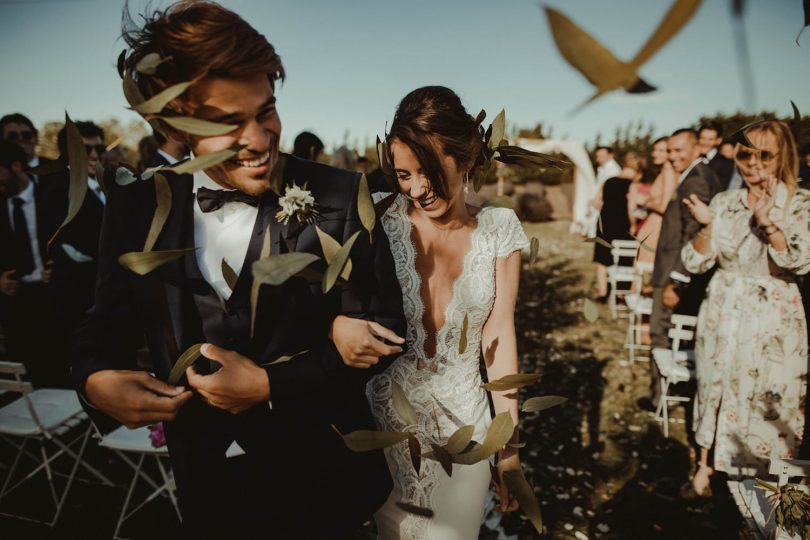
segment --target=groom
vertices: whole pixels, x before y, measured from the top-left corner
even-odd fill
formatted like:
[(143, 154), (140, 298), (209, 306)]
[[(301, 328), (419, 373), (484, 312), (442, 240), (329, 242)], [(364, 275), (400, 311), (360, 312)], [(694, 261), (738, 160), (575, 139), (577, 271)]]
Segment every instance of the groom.
[[(196, 158), (238, 145), (245, 145), (233, 159), (191, 175), (164, 174), (171, 189), (171, 210), (152, 251), (197, 249), (142, 276), (130, 271), (117, 261), (124, 252), (142, 251), (157, 206), (154, 180), (110, 187), (100, 244), (96, 305), (80, 334), (74, 378), (96, 424), (110, 426), (110, 418), (133, 428), (164, 420), (187, 536), (195, 538), (344, 538), (362, 524), (386, 499), (392, 484), (382, 452), (353, 453), (330, 426), (345, 432), (374, 428), (364, 391), (366, 380), (386, 366), (398, 349), (381, 343), (383, 359), (369, 370), (346, 367), (329, 337), (330, 325), (341, 316), (372, 320), (404, 336), (401, 295), (387, 238), (378, 223), (371, 240), (357, 217), (359, 175), (279, 154), (281, 126), (276, 106), (275, 84), (285, 74), (279, 57), (266, 39), (236, 14), (210, 2), (183, 3), (145, 18), (143, 26), (124, 33), (131, 50), (125, 61), (129, 71), (150, 52), (166, 60), (153, 75), (138, 75), (138, 85), (146, 100), (167, 86), (195, 79), (195, 83), (168, 107), (180, 114), (239, 127), (224, 135), (202, 137), (169, 130), (171, 136), (187, 144)], [(262, 285), (253, 314), (251, 266), (268, 246), (271, 255), (294, 251), (312, 253), (324, 258), (315, 225), (342, 244), (357, 231), (362, 231), (351, 252), (352, 271), (348, 283), (322, 295), (320, 279), (295, 277), (278, 286)], [(271, 190), (270, 172), (278, 159), (286, 159), (281, 190), (294, 184), (310, 191), (319, 214), (314, 225), (279, 218), (279, 196)], [(186, 348), (204, 342), (203, 355), (178, 388), (164, 383), (175, 361)], [(156, 377), (137, 369), (134, 354), (145, 337)], [(320, 260), (310, 268), (323, 272), (327, 264)], [(226, 279), (225, 263), (239, 278)]]

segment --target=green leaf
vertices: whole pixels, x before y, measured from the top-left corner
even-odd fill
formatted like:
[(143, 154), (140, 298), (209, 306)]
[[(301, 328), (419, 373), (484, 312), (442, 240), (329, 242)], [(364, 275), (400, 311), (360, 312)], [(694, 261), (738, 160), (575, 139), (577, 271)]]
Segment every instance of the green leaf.
[(453, 455), (462, 453), (468, 446), (474, 433), (474, 426), (470, 425), (466, 425), (459, 428), (449, 439), (445, 447), (448, 452)]
[(190, 253), (194, 252), (197, 248), (185, 248), (187, 249), (159, 251), (139, 252), (129, 252), (122, 255), (118, 258), (118, 263), (139, 275), (145, 275), (157, 268), (169, 262), (183, 257)]
[(518, 209), (514, 201), (511, 196), (505, 195), (501, 195), (495, 197), (489, 201), (489, 206), (500, 208), (508, 208), (514, 210)]
[(167, 382), (172, 385), (177, 385), (188, 367), (192, 365), (201, 355), (200, 349), (203, 344), (199, 343), (189, 347), (182, 354), (175, 363), (169, 375)]
[(483, 108), (478, 114), (475, 119), (475, 123), (476, 125), (480, 125), (486, 117), (486, 112)]
[(468, 320), (468, 316), (465, 312), (465, 314), (462, 325), (458, 348), (459, 355), (463, 355), (466, 351), (468, 345), (468, 341), (467, 337), (469, 321)]
[(418, 424), (417, 414), (411, 403), (409, 401), (400, 385), (395, 380), (392, 384), (392, 405), (396, 413), (404, 422), (408, 426), (414, 426)]
[(419, 442), (417, 438), (412, 434), (407, 440), (408, 440), (409, 451), (413, 467), (417, 475), (421, 474), (420, 473), (421, 467), (421, 447)]
[(380, 218), (390, 207), (396, 199), (398, 194), (397, 193), (393, 193), (380, 200), (375, 204), (375, 211), (377, 218)]
[(531, 237), (530, 247), (529, 264), (534, 265), (537, 259), (539, 251), (539, 240), (535, 237)]
[(125, 186), (133, 183), (138, 181), (138, 177), (134, 173), (128, 169), (124, 167), (117, 167), (115, 175), (115, 183), (121, 186)]
[(327, 294), (332, 288), (337, 280), (338, 276), (342, 274), (343, 270), (349, 262), (349, 257), (352, 248), (361, 231), (357, 231), (351, 236), (335, 255), (333, 259), (329, 264), (322, 282), (322, 290), (323, 294)]
[(154, 75), (157, 67), (169, 58), (161, 58), (159, 54), (154, 52), (146, 55), (139, 61), (135, 67), (135, 70), (140, 73), (147, 75)]
[[(327, 233), (323, 231), (320, 227), (316, 225), (316, 232), (319, 239), (326, 263), (331, 264), (341, 247), (340, 243)], [(351, 275), (352, 267), (352, 263), (349, 259), (340, 277), (347, 281)]]
[(473, 441), (469, 447), (463, 452), (453, 455), (453, 462), (464, 465), (472, 465), (481, 461), (482, 461), (481, 452), (482, 445)]
[(341, 434), (333, 425), (333, 429), (340, 434), (348, 448), (355, 452), (361, 452), (381, 449), (386, 448), (407, 440), (413, 434), (401, 432), (387, 432), (367, 430), (358, 430), (345, 435)]
[(240, 126), (213, 122), (197, 118), (182, 116), (156, 116), (150, 116), (149, 120), (157, 119), (162, 121), (176, 129), (193, 135), (206, 136), (214, 136), (223, 135), (232, 132)]
[(747, 138), (746, 131), (766, 121), (764, 118), (760, 118), (743, 126), (729, 137), (729, 142), (734, 143), (738, 143), (744, 146), (754, 149), (759, 149)]
[(585, 238), (584, 242), (592, 243), (596, 243), (611, 250), (613, 247), (612, 245), (602, 238), (597, 236), (598, 237), (591, 237)]
[(134, 80), (129, 74), (123, 76), (123, 89), (124, 95), (131, 108), (138, 106), (143, 103), (145, 99)]
[(151, 98), (136, 105), (132, 105), (132, 109), (142, 115), (150, 115), (159, 113), (172, 101), (182, 94), (193, 83), (190, 81), (173, 85), (163, 90)]
[(152, 250), (168, 218), (172, 204), (172, 193), (168, 182), (164, 176), (160, 174), (155, 174), (154, 179), (156, 194), (156, 209), (152, 219), (150, 227), (143, 251), (148, 252)]
[(396, 502), (396, 506), (408, 513), (416, 515), (421, 517), (430, 519), (434, 517), (434, 511), (430, 509), (417, 506), (406, 502), (399, 501)]
[[(261, 284), (260, 282), (254, 279), (252, 283), (250, 300), (251, 304), (251, 310), (250, 333), (251, 339), (254, 335), (256, 314), (257, 314), (258, 300)], [(269, 223), (264, 232), (264, 237), (262, 247), (259, 258), (259, 261), (266, 259), (270, 255), (271, 247), (271, 228)]]
[(373, 233), (376, 222), (376, 215), (373, 201), (370, 193), (367, 179), (364, 173), (361, 177), (358, 190), (358, 198), (357, 203), (358, 213), (362, 226), (368, 231), (371, 242)]
[(483, 388), (489, 391), (504, 391), (521, 388), (537, 381), (540, 377), (540, 373), (517, 373), (515, 374), (507, 375), (501, 378), (482, 385)]
[(380, 168), (384, 176), (388, 178), (392, 178), (394, 172), (392, 168), (392, 165), (389, 160), (389, 155), (387, 143), (380, 140), (379, 135), (376, 140), (376, 144)]
[(798, 108), (795, 103), (791, 100), (790, 102), (792, 107), (793, 113), (793, 118), (790, 126), (795, 140), (798, 141), (801, 133), (801, 114)]
[(514, 470), (509, 470), (503, 472), (503, 479), (506, 486), (512, 496), (517, 500), (525, 515), (531, 522), (539, 534), (543, 535), (543, 523), (539, 505), (533, 490), (526, 480), (523, 476), (522, 472)]
[(509, 412), (505, 411), (495, 416), (492, 421), (479, 451), (479, 459), (482, 460), (486, 459), (500, 450), (509, 442), (513, 435), (515, 426), (513, 421)]
[(282, 284), (295, 275), (314, 262), (320, 259), (317, 255), (301, 252), (295, 252), (272, 255), (254, 262), (252, 266), (252, 274), (255, 281), (267, 285), (277, 286)]
[(308, 350), (304, 350), (299, 352), (292, 355), (288, 355), (282, 356), (268, 363), (260, 364), (263, 366), (267, 366), (279, 364), (288, 362), (296, 358), (309, 352)]
[(235, 289), (238, 276), (234, 270), (228, 264), (224, 257), (221, 262), (221, 270), (225, 281), (227, 285), (232, 291)]
[(493, 120), (491, 125), (492, 129), (491, 136), (489, 140), (489, 147), (491, 150), (495, 150), (500, 142), (504, 138), (505, 130), (505, 110), (502, 109)]
[(67, 213), (62, 223), (48, 242), (49, 247), (61, 230), (75, 218), (84, 202), (87, 191), (88, 167), (88, 160), (82, 137), (77, 127), (66, 112), (65, 117), (65, 126), (68, 161), (70, 167), (69, 174), (68, 205)]
[(524, 412), (538, 412), (555, 406), (567, 401), (566, 397), (550, 395), (546, 396), (533, 397), (525, 401), (521, 410)]
[(447, 475), (451, 477), (452, 475), (453, 458), (448, 451), (444, 448), (434, 443), (430, 443), (433, 451), (433, 458), (440, 463)]
[(599, 314), (598, 309), (594, 302), (587, 298), (584, 300), (583, 313), (585, 318), (589, 323), (593, 323), (599, 318)]
[(218, 151), (181, 162), (171, 167), (164, 168), (180, 174), (189, 174), (212, 167), (230, 159), (237, 155), (244, 145), (239, 145), (226, 149)]

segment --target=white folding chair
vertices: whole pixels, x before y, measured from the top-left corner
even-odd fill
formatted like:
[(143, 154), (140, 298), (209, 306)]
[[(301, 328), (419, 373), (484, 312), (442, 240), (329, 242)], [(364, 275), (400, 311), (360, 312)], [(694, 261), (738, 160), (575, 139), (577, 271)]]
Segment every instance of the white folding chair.
[[(632, 292), (632, 286), (634, 279), (634, 271), (633, 266), (639, 247), (639, 242), (632, 240), (615, 240), (611, 242), (612, 247), (611, 252), (614, 264), (608, 267), (608, 281), (610, 290), (608, 298), (608, 302), (612, 318), (617, 318), (619, 307), (617, 300), (627, 294)], [(623, 259), (630, 259), (629, 265), (621, 264)]]
[[(122, 426), (106, 435), (102, 436), (99, 445), (113, 451), (123, 460), (135, 470), (122, 508), (120, 512), (113, 537), (116, 540), (122, 540), (120, 533), (123, 523), (144, 506), (159, 496), (167, 497), (173, 506), (179, 521), (181, 517), (175, 494), (175, 485), (172, 473), (169, 467), (163, 464), (163, 460), (169, 457), (166, 445), (158, 448), (153, 447), (148, 428), (130, 429)], [(143, 480), (153, 491), (143, 500), (136, 505), (131, 502), (139, 479)], [(161, 478), (157, 481), (150, 477), (143, 469), (145, 459), (150, 456), (154, 456)], [(137, 456), (134, 462), (127, 454), (133, 454)]]
[(642, 336), (645, 325), (652, 313), (652, 297), (642, 294), (645, 276), (652, 272), (653, 264), (646, 262), (637, 262), (634, 267), (632, 287), (632, 292), (625, 294), (624, 299), (628, 309), (629, 317), (625, 346), (628, 351), (629, 362), (642, 361), (650, 361), (647, 355), (636, 356), (637, 351), (647, 352), (651, 349), (649, 345), (642, 344)]
[(697, 317), (676, 314), (671, 317), (672, 326), (669, 331), (669, 336), (672, 341), (672, 349), (654, 348), (652, 353), (660, 374), (660, 384), (661, 392), (655, 416), (656, 420), (663, 422), (664, 433), (665, 437), (669, 437), (669, 424), (670, 420), (668, 410), (670, 403), (687, 402), (691, 399), (684, 396), (675, 396), (669, 395), (670, 386), (676, 384), (690, 381), (694, 376), (694, 349), (682, 349), (683, 343), (694, 341), (694, 330), (697, 324)]
[[(87, 420), (74, 390), (44, 389), (33, 390), (31, 383), (21, 380), (26, 371), (23, 364), (10, 362), (0, 362), (0, 373), (14, 379), (0, 378), (0, 389), (23, 395), (0, 409), (0, 436), (18, 450), (16, 456), (0, 491), (0, 501), (18, 487), (41, 471), (45, 471), (55, 507), (54, 515), (50, 521), (46, 521), (0, 512), (5, 515), (44, 523), (52, 527), (57, 521), (80, 464), (105, 484), (111, 486), (112, 482), (82, 459), (92, 428), (91, 424), (74, 437), (77, 428)], [(37, 465), (24, 477), (12, 485), (12, 481), (23, 456), (31, 458)], [(65, 475), (55, 471), (51, 464), (64, 454), (73, 461), (69, 474)], [(54, 482), (54, 476), (66, 476), (66, 483), (60, 494)], [(31, 441), (39, 442), (39, 454), (27, 450), (26, 446)], [(72, 449), (74, 445), (80, 446), (77, 452)]]

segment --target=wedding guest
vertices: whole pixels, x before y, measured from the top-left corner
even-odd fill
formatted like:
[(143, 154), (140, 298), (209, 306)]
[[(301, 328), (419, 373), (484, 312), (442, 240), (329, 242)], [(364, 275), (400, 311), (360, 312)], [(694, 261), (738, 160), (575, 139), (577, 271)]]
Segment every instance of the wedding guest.
[[(37, 155), (36, 150), (38, 143), (38, 132), (29, 118), (19, 113), (14, 113), (3, 116), (0, 120), (0, 136), (3, 140), (7, 140), (20, 146), (24, 151), (26, 156), (28, 169), (32, 169), (51, 162), (52, 160)], [(39, 175), (29, 174), (29, 178), (36, 184), (39, 180)]]
[(786, 123), (769, 120), (745, 131), (755, 149), (737, 144), (735, 160), (745, 180), (745, 188), (718, 194), (708, 206), (693, 192), (683, 202), (702, 229), (682, 250), (683, 262), (688, 270), (698, 274), (717, 266), (698, 318), (696, 352), (698, 390), (695, 402), (695, 440), (701, 448), (700, 461), (692, 483), (697, 493), (703, 493), (714, 470), (735, 474), (767, 475), (770, 458), (794, 459), (803, 435), (808, 349), (806, 321), (795, 276), (810, 272), (810, 192), (797, 187), (798, 162), (794, 140)]
[(319, 161), (323, 154), (324, 150), (324, 145), (320, 138), (308, 131), (303, 131), (295, 138), (292, 155), (302, 159), (313, 161)]
[(712, 121), (702, 123), (697, 134), (699, 138), (698, 143), (701, 153), (706, 159), (708, 164), (716, 174), (723, 190), (728, 189), (734, 169), (734, 164), (732, 159), (728, 158), (718, 151), (723, 139), (723, 126), (718, 122)]
[(667, 156), (667, 137), (661, 137), (652, 144), (651, 159), (654, 167), (657, 171), (645, 203), (647, 211), (647, 217), (638, 232), (637, 237), (642, 240), (650, 248), (640, 250), (636, 261), (654, 263), (663, 219), (663, 215), (677, 185), (677, 176)]
[(186, 158), (189, 154), (187, 146), (180, 141), (173, 138), (167, 137), (155, 130), (154, 137), (158, 145), (158, 147), (148, 167), (171, 166)]
[[(650, 319), (650, 336), (652, 346), (656, 348), (670, 348), (670, 341), (668, 335), (671, 315), (676, 309), (679, 313), (696, 314), (703, 297), (708, 277), (691, 276), (681, 261), (680, 251), (701, 227), (680, 201), (693, 193), (708, 203), (721, 188), (716, 175), (701, 157), (697, 134), (693, 129), (679, 129), (670, 136), (667, 143), (669, 161), (678, 177), (675, 195), (668, 201), (661, 228), (652, 279), (653, 291), (653, 307)], [(639, 399), (638, 403), (641, 408), (652, 411), (656, 409), (660, 392), (659, 373), (655, 362), (650, 362), (651, 376), (649, 394)]]
[(357, 169), (357, 160), (354, 152), (345, 146), (341, 146), (331, 155), (330, 164), (334, 167), (345, 170), (354, 171)]
[(152, 162), (154, 162), (159, 145), (154, 135), (148, 135), (141, 139), (138, 144), (138, 153), (139, 159), (136, 167), (139, 172), (141, 172), (150, 167)]
[[(609, 244), (616, 240), (632, 240), (631, 227), (631, 215), (633, 211), (628, 195), (631, 185), (641, 179), (646, 164), (645, 160), (633, 152), (628, 152), (623, 161), (624, 165), (618, 176), (609, 179), (603, 184), (601, 194), (597, 199), (600, 209), (601, 232), (597, 233), (599, 237)], [(597, 300), (605, 303), (608, 293), (608, 267), (614, 264), (611, 249), (601, 243), (595, 243), (593, 260), (597, 267)]]
[(594, 196), (589, 203), (588, 212), (585, 219), (587, 224), (586, 230), (587, 236), (594, 236), (598, 231), (598, 215), (601, 208), (601, 204), (602, 186), (609, 178), (613, 178), (619, 175), (621, 168), (614, 158), (614, 153), (612, 148), (605, 146), (598, 146), (595, 150), (595, 159), (597, 164), (596, 177), (596, 184)]
[(369, 166), (370, 164), (368, 159), (364, 156), (359, 156), (356, 161), (356, 169), (358, 173), (364, 174), (368, 174), (370, 171)]

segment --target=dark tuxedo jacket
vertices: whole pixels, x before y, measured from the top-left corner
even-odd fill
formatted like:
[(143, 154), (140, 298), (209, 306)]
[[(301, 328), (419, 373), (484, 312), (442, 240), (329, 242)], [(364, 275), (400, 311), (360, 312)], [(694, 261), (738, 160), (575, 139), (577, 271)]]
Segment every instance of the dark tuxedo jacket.
[[(13, 243), (14, 234), (11, 214), (8, 210), (7, 198), (0, 198), (0, 246), (4, 246), (0, 251), (0, 273), (13, 268), (16, 256), (9, 248)], [(51, 227), (45, 200), (48, 187), (38, 184), (34, 184), (34, 198), (36, 209), (37, 233), (40, 251), (43, 263), (47, 260), (46, 249), (48, 241), (53, 231)]]
[[(258, 258), (269, 226), (271, 254), (293, 250), (323, 255), (314, 225), (296, 229), (294, 218), (288, 226), (277, 222), (278, 196), (269, 192), (262, 197), (244, 264), (232, 295), (223, 306), (199, 271), (194, 253), (140, 277), (116, 262), (122, 253), (142, 250), (156, 205), (153, 181), (139, 182), (113, 190), (108, 200), (101, 237), (95, 307), (79, 335), (78, 358), (72, 372), (80, 391), (89, 374), (103, 369), (136, 369), (133, 354), (144, 334), (158, 378), (165, 380), (179, 354), (194, 343), (209, 342), (241, 353), (265, 367), (270, 381), (272, 410), (264, 403), (236, 416), (209, 406), (196, 395), (165, 428), (180, 495), (185, 527), (204, 536), (236, 530), (253, 531), (262, 538), (339, 538), (361, 524), (386, 500), (392, 484), (382, 452), (350, 452), (330, 425), (344, 432), (375, 428), (365, 394), (365, 382), (393, 359), (384, 357), (374, 369), (347, 368), (328, 336), (329, 325), (337, 314), (373, 320), (404, 336), (405, 328), (401, 294), (387, 237), (378, 223), (371, 243), (357, 216), (358, 174), (286, 156), (284, 184), (308, 185), (320, 210), (319, 227), (343, 244), (356, 231), (362, 231), (351, 252), (353, 268), (349, 283), (323, 296), (319, 278), (294, 277), (279, 287), (261, 286), (253, 338), (250, 334), (251, 263)], [(172, 191), (172, 209), (154, 251), (194, 248), (192, 176), (166, 174)], [(224, 454), (234, 441), (247, 453), (242, 457), (227, 459)], [(282, 356), (305, 352), (288, 362), (266, 365)], [(88, 411), (101, 426), (105, 416), (88, 405)], [(217, 368), (206, 360), (196, 362), (201, 371)], [(311, 267), (324, 272), (326, 263), (320, 261)]]
[(715, 172), (720, 186), (720, 191), (724, 191), (728, 189), (735, 167), (734, 161), (722, 156), (718, 151), (708, 164), (711, 169)]
[(681, 201), (695, 193), (706, 205), (722, 189), (716, 174), (707, 164), (699, 163), (690, 172), (678, 187), (664, 214), (660, 237), (658, 243), (653, 275), (653, 286), (658, 287), (665, 287), (670, 281), (670, 273), (674, 270), (689, 277), (689, 274), (681, 260), (681, 248), (700, 230), (701, 226), (692, 216)]

